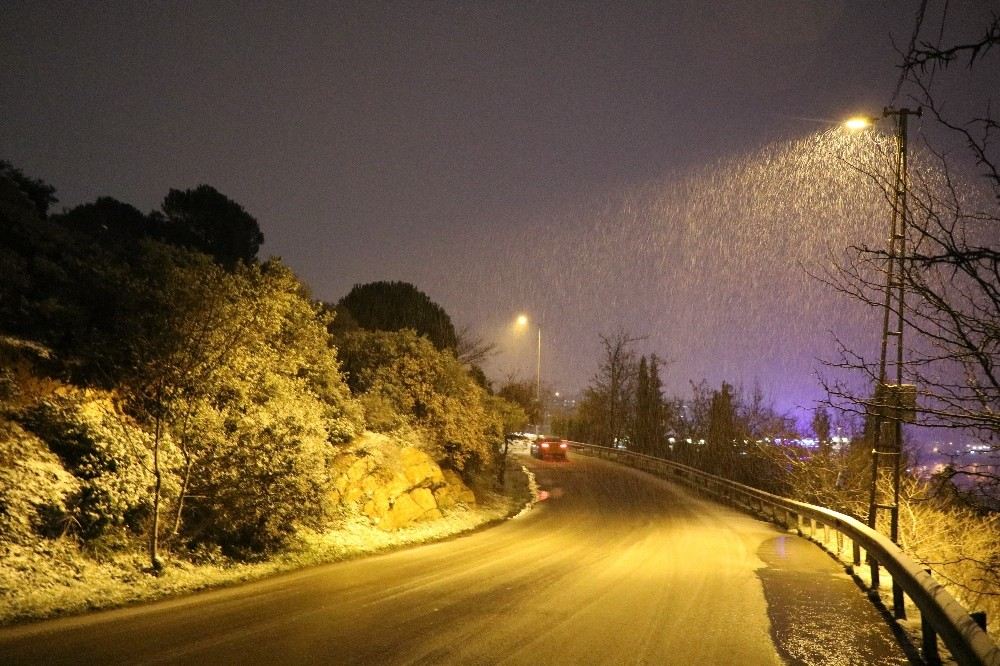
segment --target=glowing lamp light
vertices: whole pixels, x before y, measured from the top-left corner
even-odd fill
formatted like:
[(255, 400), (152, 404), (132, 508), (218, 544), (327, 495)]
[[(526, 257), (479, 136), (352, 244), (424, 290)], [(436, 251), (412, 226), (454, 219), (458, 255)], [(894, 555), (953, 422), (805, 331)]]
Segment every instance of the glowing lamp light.
[(517, 317), (516, 322), (517, 327), (523, 327), (527, 326), (529, 320), (527, 316), (522, 314)]
[(848, 130), (856, 131), (864, 129), (871, 126), (873, 122), (871, 118), (860, 116), (856, 116), (845, 121), (844, 125)]

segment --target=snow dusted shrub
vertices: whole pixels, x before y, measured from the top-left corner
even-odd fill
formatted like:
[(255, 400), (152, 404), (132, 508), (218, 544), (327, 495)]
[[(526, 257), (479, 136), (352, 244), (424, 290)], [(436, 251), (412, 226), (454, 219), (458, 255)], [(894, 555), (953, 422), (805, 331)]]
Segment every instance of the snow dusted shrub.
[(323, 498), (329, 482), (329, 462), (334, 452), (323, 424), (324, 404), (309, 395), (302, 379), (271, 371), (267, 366), (250, 367), (241, 387), (234, 378), (232, 385), (238, 389), (221, 411), (225, 435), (202, 440), (196, 473), (192, 475), (185, 531), (192, 546), (220, 545), (226, 555), (243, 559), (255, 559), (258, 555), (281, 549), (299, 525), (319, 526), (323, 513)]
[[(22, 424), (43, 440), (64, 465), (79, 481), (79, 488), (67, 502), (70, 521), (84, 539), (96, 538), (111, 527), (123, 527), (138, 533), (151, 512), (149, 435), (126, 422), (107, 400), (90, 400), (74, 397), (60, 397), (40, 401), (25, 411), (21, 418)], [(64, 525), (54, 525), (50, 522), (60, 518), (57, 513), (47, 518), (46, 532), (65, 531), (67, 520), (62, 518)]]
[(37, 535), (59, 536), (73, 522), (67, 501), (79, 492), (79, 482), (65, 470), (59, 459), (51, 453), (42, 441), (13, 422), (0, 417), (0, 502), (0, 542), (29, 545), (37, 540)]
[(412, 330), (394, 331), (354, 331), (345, 335), (338, 349), (350, 388), (359, 396), (371, 428), (377, 431), (390, 432), (404, 425), (423, 431), (427, 444), (426, 451), (438, 462), (465, 473), (481, 471), (494, 462), (496, 447), (502, 442), (503, 424), (500, 415), (487, 400), (487, 395), (450, 351), (438, 351), (427, 338), (419, 336)]

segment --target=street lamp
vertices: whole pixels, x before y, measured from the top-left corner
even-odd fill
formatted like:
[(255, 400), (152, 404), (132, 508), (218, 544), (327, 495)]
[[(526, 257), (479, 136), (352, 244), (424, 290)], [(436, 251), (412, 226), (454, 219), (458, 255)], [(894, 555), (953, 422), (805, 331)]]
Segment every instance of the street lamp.
[[(539, 413), (538, 417), (535, 421), (540, 421), (542, 416), (542, 406), (540, 392), (540, 369), (541, 347), (541, 328), (538, 324), (537, 329), (536, 371), (536, 401), (538, 405)], [(520, 329), (527, 330), (530, 322), (528, 316), (524, 314), (519, 314), (516, 320), (516, 326)], [(539, 434), (540, 423), (535, 423), (536, 435)]]
[(871, 126), (877, 119), (875, 118), (864, 116), (857, 116), (850, 118), (844, 122), (844, 126), (848, 129), (857, 131)]
[[(891, 225), (887, 251), (882, 330), (878, 379), (869, 408), (873, 420), (872, 476), (869, 499), (868, 526), (875, 529), (879, 510), (890, 510), (890, 538), (898, 545), (899, 511), (899, 490), (901, 467), (902, 421), (911, 420), (915, 404), (915, 386), (902, 384), (905, 293), (904, 263), (906, 258), (906, 228), (908, 177), (907, 160), (908, 156), (907, 139), (908, 118), (912, 115), (921, 116), (921, 109), (885, 107), (882, 118), (896, 117), (894, 152)], [(888, 458), (892, 473), (892, 502), (879, 502), (877, 486), (882, 457)], [(894, 613), (897, 618), (905, 617), (902, 589), (894, 581), (893, 588)], [(878, 118), (855, 117), (844, 123), (848, 129), (858, 130), (871, 126)], [(894, 355), (895, 384), (887, 383), (887, 366), (891, 344), (895, 346)], [(870, 557), (872, 585), (876, 590), (879, 583), (878, 563)]]

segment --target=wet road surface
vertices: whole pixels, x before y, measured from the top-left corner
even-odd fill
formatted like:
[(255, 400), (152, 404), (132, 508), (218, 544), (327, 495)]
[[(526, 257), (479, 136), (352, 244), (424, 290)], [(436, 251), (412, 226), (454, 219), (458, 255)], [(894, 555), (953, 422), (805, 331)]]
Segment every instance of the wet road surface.
[(47, 664), (228, 663), (281, 664), (907, 664), (884, 619), (840, 568), (814, 545), (757, 520), (702, 499), (673, 484), (603, 461), (572, 454), (568, 463), (525, 460), (548, 497), (528, 513), (490, 529), (443, 542), (365, 559), (323, 566), (246, 585), (165, 602), (0, 630), (0, 663)]

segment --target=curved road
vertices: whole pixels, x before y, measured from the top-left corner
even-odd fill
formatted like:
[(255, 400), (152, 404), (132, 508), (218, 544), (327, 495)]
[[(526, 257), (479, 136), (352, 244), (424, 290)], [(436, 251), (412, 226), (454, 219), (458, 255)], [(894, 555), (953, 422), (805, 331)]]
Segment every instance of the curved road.
[(443, 542), (359, 560), (323, 566), (246, 585), (153, 604), (0, 630), (0, 663), (35, 664), (134, 663), (531, 664), (909, 664), (881, 616), (838, 566), (815, 546), (754, 519), (702, 499), (670, 483), (603, 461), (572, 454), (568, 463), (525, 461), (548, 496), (528, 513), (493, 528)]

